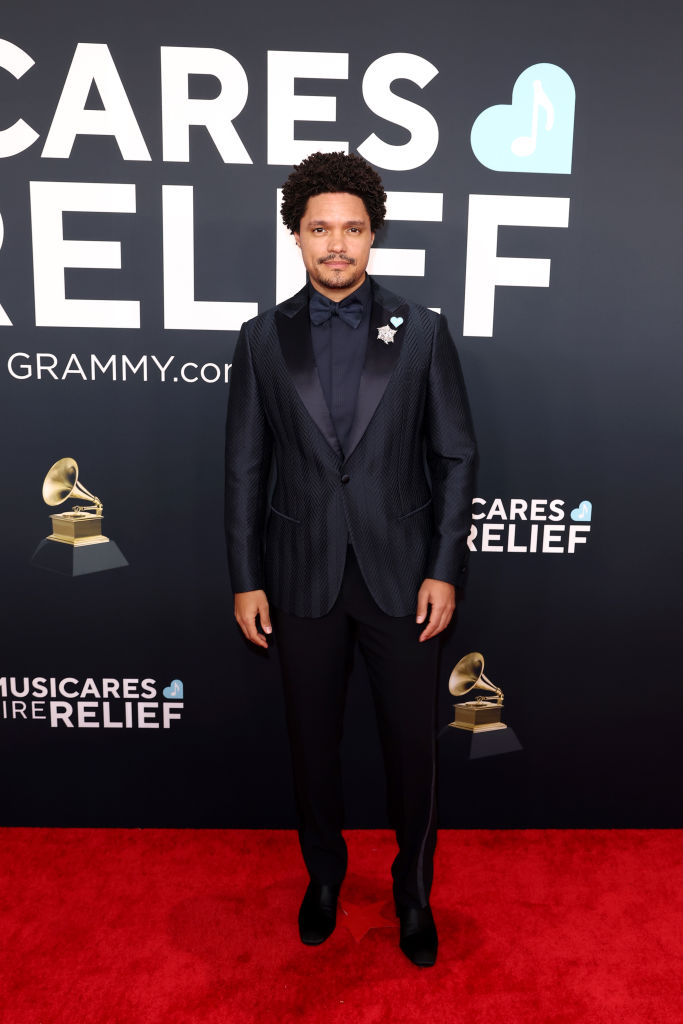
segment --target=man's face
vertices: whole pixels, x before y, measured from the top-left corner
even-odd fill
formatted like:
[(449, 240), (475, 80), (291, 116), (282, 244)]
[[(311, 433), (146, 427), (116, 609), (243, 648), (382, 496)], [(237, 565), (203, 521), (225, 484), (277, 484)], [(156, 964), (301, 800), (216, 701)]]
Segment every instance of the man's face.
[(370, 220), (364, 204), (360, 197), (347, 193), (325, 193), (309, 198), (298, 232), (293, 232), (300, 249), (312, 284), (321, 292), (335, 301), (339, 301), (363, 283), (374, 235), (370, 228)]

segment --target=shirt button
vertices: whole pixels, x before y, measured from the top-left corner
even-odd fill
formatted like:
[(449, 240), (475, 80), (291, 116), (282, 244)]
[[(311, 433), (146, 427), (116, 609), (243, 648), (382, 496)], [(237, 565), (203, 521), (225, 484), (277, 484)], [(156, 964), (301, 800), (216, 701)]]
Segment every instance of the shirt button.
[(344, 484), (348, 483), (351, 477), (347, 474), (343, 474), (341, 478), (341, 482)]

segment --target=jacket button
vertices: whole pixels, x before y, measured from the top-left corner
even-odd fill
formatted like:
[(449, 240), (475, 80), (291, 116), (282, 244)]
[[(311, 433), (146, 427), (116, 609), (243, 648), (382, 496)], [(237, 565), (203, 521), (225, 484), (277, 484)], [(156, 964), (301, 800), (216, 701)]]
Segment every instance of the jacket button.
[(341, 478), (341, 483), (345, 484), (349, 483), (350, 477), (348, 474), (343, 474)]

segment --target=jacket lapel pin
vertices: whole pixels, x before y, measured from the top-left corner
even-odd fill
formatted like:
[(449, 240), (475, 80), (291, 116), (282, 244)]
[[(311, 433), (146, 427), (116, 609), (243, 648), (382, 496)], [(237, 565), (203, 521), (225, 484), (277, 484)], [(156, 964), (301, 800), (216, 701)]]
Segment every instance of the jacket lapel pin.
[(391, 344), (398, 329), (403, 322), (403, 317), (390, 317), (390, 323), (393, 327), (388, 324), (378, 328), (378, 340), (382, 341), (386, 344)]

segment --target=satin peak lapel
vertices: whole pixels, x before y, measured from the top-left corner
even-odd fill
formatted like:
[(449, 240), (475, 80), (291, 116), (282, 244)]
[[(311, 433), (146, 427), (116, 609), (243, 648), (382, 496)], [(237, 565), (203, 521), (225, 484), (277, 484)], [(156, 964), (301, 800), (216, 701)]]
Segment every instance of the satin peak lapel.
[[(403, 303), (393, 308), (385, 308), (378, 300), (389, 294), (377, 287), (372, 310), (365, 363), (362, 372), (354, 418), (345, 455), (347, 460), (365, 432), (383, 395), (401, 353), (403, 339), (408, 323), (409, 313), (407, 304)], [(387, 344), (377, 337), (380, 326), (390, 325), (390, 317), (397, 316), (404, 318), (397, 330), (391, 343)]]
[[(278, 309), (275, 314), (276, 324), (281, 350), (295, 387), (306, 409), (327, 442), (340, 459), (343, 456), (321, 385), (313, 351), (307, 300), (297, 310), (293, 300), (289, 300), (283, 309)], [(302, 293), (294, 297), (297, 301)]]

